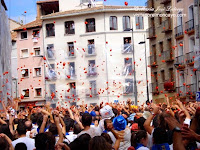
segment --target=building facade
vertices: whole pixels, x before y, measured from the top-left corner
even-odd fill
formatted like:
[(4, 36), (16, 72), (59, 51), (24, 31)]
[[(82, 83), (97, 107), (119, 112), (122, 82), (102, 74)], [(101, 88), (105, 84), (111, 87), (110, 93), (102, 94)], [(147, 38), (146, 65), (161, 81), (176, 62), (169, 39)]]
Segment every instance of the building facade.
[[(161, 103), (166, 102), (166, 97), (165, 99), (166, 94), (170, 97), (170, 101), (174, 100), (175, 98), (176, 84), (176, 79), (175, 74), (176, 70), (174, 69), (175, 55), (175, 48), (174, 50), (175, 40), (173, 26), (173, 18), (166, 16), (174, 13), (167, 8), (173, 7), (172, 8), (174, 7), (173, 1), (169, 0), (148, 0), (146, 6), (147, 4), (147, 8), (154, 8), (149, 10), (146, 13), (150, 14), (149, 21), (149, 27), (148, 31), (149, 33), (148, 38), (150, 41), (150, 49), (149, 66), (151, 69), (151, 77), (152, 81), (151, 86), (151, 92), (153, 96), (153, 101), (156, 103)], [(154, 15), (159, 15), (156, 17), (152, 16)]]
[(0, 100), (3, 101), (7, 102), (7, 101), (12, 99), (11, 97), (11, 93), (12, 89), (11, 84), (12, 79), (11, 78), (11, 67), (10, 69), (11, 63), (11, 40), (9, 27), (7, 13), (6, 15), (7, 8), (5, 4), (4, 0), (1, 0), (0, 5), (0, 40), (1, 38), (0, 43)]
[(36, 20), (20, 27), (15, 29), (17, 33), (17, 55), (18, 69), (17, 67), (18, 73), (18, 91), (21, 101), (19, 105), (22, 107), (29, 105), (41, 105), (45, 103), (45, 98), (44, 73), (44, 69), (43, 48), (43, 34), (41, 26), (42, 26), (42, 21), (38, 19), (36, 19)]
[[(102, 102), (124, 102), (130, 97), (135, 104), (141, 104), (146, 102), (147, 98), (147, 92), (146, 88), (147, 83), (150, 83), (150, 71), (148, 67), (148, 78), (146, 78), (145, 55), (145, 44), (139, 45), (138, 43), (142, 41), (146, 41), (146, 54), (149, 54), (148, 40), (145, 40), (147, 36), (148, 21), (147, 17), (142, 16), (143, 11), (132, 10), (136, 7), (110, 6), (102, 6), (73, 10), (69, 10), (63, 11), (42, 16), (44, 36), (44, 45), (46, 64), (45, 74), (46, 90), (46, 99), (55, 104), (69, 105), (76, 104), (81, 104), (83, 100), (88, 104), (94, 104)], [(79, 6), (80, 2), (78, 2), (73, 6)], [(137, 17), (132, 14), (140, 13)], [(59, 3), (67, 3), (64, 1), (59, 1)]]

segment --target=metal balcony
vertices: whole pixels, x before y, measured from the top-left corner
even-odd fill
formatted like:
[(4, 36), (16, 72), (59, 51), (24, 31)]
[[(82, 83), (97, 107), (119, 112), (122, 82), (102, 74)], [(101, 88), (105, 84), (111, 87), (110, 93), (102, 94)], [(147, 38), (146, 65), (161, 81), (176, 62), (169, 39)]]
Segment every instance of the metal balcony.
[(125, 76), (129, 75), (133, 75), (133, 68), (132, 64), (129, 65), (128, 63), (127, 65), (123, 67), (122, 75)]
[(75, 71), (72, 71), (70, 70), (66, 72), (66, 79), (69, 80), (75, 80), (77, 76), (75, 73)]
[(98, 97), (98, 94), (96, 89), (93, 89), (89, 90), (91, 89), (86, 89), (85, 92), (85, 96), (88, 97), (92, 97), (90, 98), (94, 97)]
[(194, 84), (190, 84), (186, 86), (186, 92), (187, 96), (191, 98), (191, 99), (195, 98), (197, 90), (197, 86), (196, 83), (192, 83)]
[(194, 64), (195, 52), (188, 52), (190, 53), (186, 53), (186, 62), (188, 65), (193, 66)]
[(186, 92), (184, 91), (186, 91), (186, 87), (184, 86), (178, 86), (180, 87), (176, 87), (176, 91), (178, 95), (179, 93), (180, 98), (184, 98), (185, 100), (186, 96)]
[(157, 55), (153, 55), (149, 57), (150, 61), (150, 65), (151, 67), (155, 67), (158, 66), (157, 61)]
[(183, 30), (183, 26), (182, 25), (178, 25), (180, 26), (175, 27), (175, 38), (178, 39), (185, 37), (184, 36)]
[(65, 98), (68, 100), (73, 99), (78, 97), (78, 91), (75, 89), (72, 90), (71, 88), (69, 91), (65, 91)]
[(178, 70), (182, 70), (185, 69), (185, 62), (184, 55), (180, 55), (182, 56), (177, 56), (176, 59), (176, 61), (174, 65), (176, 65)]
[(192, 19), (188, 21), (185, 23), (185, 30), (186, 30), (188, 34), (190, 34), (194, 33), (194, 19)]
[(87, 77), (97, 76), (97, 74), (96, 67), (88, 67), (88, 70)]
[(156, 38), (155, 27), (151, 27), (147, 29), (149, 35), (147, 39), (155, 39)]
[(45, 79), (45, 80), (50, 81), (58, 80), (57, 79), (57, 75), (55, 71), (53, 70), (49, 70), (47, 74), (46, 72)]
[(96, 52), (95, 45), (93, 44), (88, 44), (88, 47), (87, 47), (85, 56), (87, 57), (92, 56), (96, 56)]
[(171, 2), (171, 0), (161, 0), (160, 4), (167, 4)]
[(133, 48), (132, 44), (128, 43), (125, 43), (127, 44), (122, 45), (122, 54), (133, 53)]
[(171, 19), (168, 19), (162, 22), (163, 31), (161, 32), (166, 33), (173, 31), (172, 30), (172, 28)]
[(150, 90), (153, 95), (155, 95), (159, 94), (159, 89), (158, 82), (153, 82), (155, 83), (151, 83), (150, 86), (151, 87)]
[(166, 50), (168, 51), (163, 51), (163, 55), (162, 53), (163, 58), (165, 61), (166, 62), (173, 62), (174, 61), (173, 52), (172, 50)]

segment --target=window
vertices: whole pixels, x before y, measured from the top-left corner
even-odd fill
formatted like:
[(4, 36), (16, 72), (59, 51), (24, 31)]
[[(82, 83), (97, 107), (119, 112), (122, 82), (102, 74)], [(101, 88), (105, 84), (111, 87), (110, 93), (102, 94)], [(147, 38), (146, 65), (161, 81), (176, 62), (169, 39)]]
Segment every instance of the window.
[(21, 58), (24, 58), (29, 57), (28, 50), (29, 49), (22, 49), (21, 52)]
[(88, 66), (88, 76), (93, 76), (97, 75), (95, 63), (95, 60), (89, 60), (88, 63), (89, 63)]
[(179, 42), (178, 47), (178, 56), (182, 56), (183, 54), (183, 45), (182, 47), (183, 43), (184, 42)]
[(130, 29), (131, 28), (130, 25), (130, 17), (128, 16), (123, 16), (123, 30)]
[(195, 41), (194, 37), (191, 37), (189, 40), (189, 52), (193, 52), (194, 50), (195, 45)]
[(48, 44), (47, 47), (47, 57), (50, 59), (55, 59), (55, 53), (54, 48), (54, 44)]
[(75, 76), (75, 62), (70, 62), (69, 65), (69, 74), (71, 77)]
[(25, 98), (29, 98), (29, 89), (24, 89), (23, 91), (22, 89), (22, 94)]
[(110, 16), (110, 30), (117, 30), (118, 27), (117, 22), (117, 17), (115, 16)]
[(90, 40), (88, 40), (88, 55), (92, 55), (95, 54), (95, 50), (94, 39)]
[(74, 43), (73, 42), (69, 42), (68, 45), (68, 52), (69, 50), (68, 56), (71, 57), (75, 56)]
[(39, 37), (40, 35), (40, 34), (39, 30), (33, 30), (33, 34), (32, 32), (33, 37)]
[(75, 28), (74, 21), (69, 21), (65, 22), (65, 34), (75, 34)]
[(50, 94), (51, 96), (53, 92), (55, 96), (53, 97), (56, 98), (56, 85), (54, 84), (49, 84), (49, 88)]
[(124, 58), (124, 63), (125, 63), (123, 71), (123, 75), (127, 76), (128, 75), (132, 75), (133, 71), (132, 66), (132, 58)]
[(47, 74), (49, 79), (52, 80), (56, 80), (57, 78), (57, 76), (55, 70), (55, 64), (50, 64), (48, 72), (48, 74)]
[(55, 28), (53, 23), (49, 24), (46, 24), (46, 35), (47, 37), (54, 36), (55, 36)]
[(163, 46), (163, 42), (160, 42), (159, 44), (160, 48), (160, 52), (163, 53), (164, 47)]
[(143, 16), (136, 16), (136, 29), (144, 29)]
[[(158, 17), (159, 21), (159, 25), (163, 24), (162, 23), (162, 17)], [(161, 14), (160, 13), (160, 15), (161, 15)]]
[(161, 70), (161, 76), (162, 82), (165, 82), (165, 71), (163, 70)]
[(124, 93), (127, 94), (133, 93), (133, 79), (125, 79), (125, 89)]
[(42, 95), (42, 88), (35, 88), (35, 96), (37, 97), (41, 97)]
[(39, 68), (34, 68), (34, 75), (37, 76), (41, 76), (41, 67), (37, 67)]
[(93, 18), (89, 19), (86, 19), (85, 23), (86, 25), (86, 32), (95, 32), (96, 31), (95, 28), (95, 19)]
[(124, 40), (123, 53), (129, 53), (133, 52), (133, 50), (132, 47), (133, 49), (132, 44), (131, 37), (125, 37)]
[(95, 81), (90, 81), (91, 95), (93, 95), (97, 94), (96, 85), (96, 81), (94, 80)]
[(169, 68), (169, 77), (171, 82), (175, 81), (174, 80), (174, 77), (173, 68)]
[(37, 56), (41, 56), (41, 54), (40, 47), (36, 47), (38, 48), (34, 48), (34, 55)]
[(76, 84), (77, 83), (74, 82), (70, 83), (70, 91), (71, 95), (75, 95), (73, 96), (77, 95), (76, 90)]
[(29, 77), (29, 70), (27, 69), (22, 69), (21, 74), (23, 75), (21, 76), (25, 78)]
[(178, 12), (177, 22), (177, 26), (181, 26), (183, 22), (182, 14), (181, 10), (180, 12)]
[(21, 39), (27, 39), (27, 31), (23, 32), (21, 32)]

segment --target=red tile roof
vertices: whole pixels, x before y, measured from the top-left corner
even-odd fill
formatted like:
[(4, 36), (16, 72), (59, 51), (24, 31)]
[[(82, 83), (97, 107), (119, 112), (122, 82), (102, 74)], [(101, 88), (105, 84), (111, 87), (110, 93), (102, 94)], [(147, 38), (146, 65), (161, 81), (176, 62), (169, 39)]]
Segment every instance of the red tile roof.
[[(88, 13), (86, 12), (97, 11), (101, 11), (108, 10), (112, 12), (113, 9), (113, 11), (117, 10), (120, 11), (124, 11), (128, 9), (135, 11), (137, 11), (133, 9), (136, 8), (134, 9), (139, 8), (147, 8), (142, 6), (141, 7), (137, 6), (99, 6), (101, 7), (86, 8), (87, 9), (72, 10), (66, 11), (53, 13), (48, 15), (42, 16), (44, 20), (44, 16), (45, 18), (47, 17), (51, 17), (70, 14), (75, 14), (84, 12)], [(142, 11), (137, 10), (140, 12), (144, 12), (146, 10)]]
[(16, 31), (17, 31), (25, 29), (30, 29), (38, 27), (42, 27), (42, 21), (43, 20), (37, 19), (36, 20), (29, 23), (21, 26), (13, 30)]
[(11, 32), (11, 37), (12, 41), (16, 41), (17, 37), (17, 32)]

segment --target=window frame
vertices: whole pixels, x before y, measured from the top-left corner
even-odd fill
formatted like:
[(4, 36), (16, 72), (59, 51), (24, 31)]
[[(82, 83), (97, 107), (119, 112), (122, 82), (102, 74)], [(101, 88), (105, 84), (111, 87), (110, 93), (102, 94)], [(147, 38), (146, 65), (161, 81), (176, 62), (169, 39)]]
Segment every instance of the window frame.
[[(30, 98), (30, 89), (28, 88), (23, 89), (21, 90), (21, 95), (23, 95), (25, 99), (26, 98)], [(24, 95), (22, 93), (25, 89), (27, 91), (28, 89), (29, 93), (28, 97), (27, 97)], [(25, 91), (25, 93), (26, 93), (26, 92)]]
[[(117, 20), (117, 16), (110, 16), (109, 21), (110, 22), (110, 30), (112, 31), (112, 30), (118, 30), (118, 20)], [(116, 28), (115, 28), (116, 25)], [(115, 20), (116, 19), (116, 20)], [(116, 21), (116, 22), (115, 22)]]
[(23, 74), (21, 72), (21, 78), (25, 78), (29, 78), (30, 75), (29, 70), (28, 68), (22, 68), (21, 71), (22, 72), (22, 70), (28, 70), (28, 76), (24, 77), (23, 76)]
[[(40, 29), (33, 29), (32, 32), (32, 38), (36, 38), (40, 38)], [(34, 37), (34, 33), (33, 35), (34, 31), (39, 31), (38, 36), (36, 36)]]
[[(85, 18), (85, 23), (87, 22), (87, 24), (85, 24), (85, 29), (86, 27), (86, 33), (95, 32), (96, 32), (96, 22), (95, 18), (87, 18), (86, 20)], [(94, 19), (94, 30), (92, 31), (90, 31), (88, 26), (91, 25), (92, 20), (91, 22), (91, 20)], [(90, 24), (89, 23), (90, 20)]]
[[(26, 58), (28, 58), (29, 57), (29, 48), (24, 48), (20, 49), (20, 57), (21, 59)], [(27, 53), (28, 55), (26, 57), (22, 57), (22, 52), (23, 50), (27, 50), (28, 52)]]
[[(72, 19), (72, 21), (65, 21), (64, 23), (65, 35), (74, 35), (75, 33), (75, 23)], [(67, 23), (73, 23), (74, 27), (73, 29), (73, 33), (70, 33), (70, 29), (69, 28), (69, 33), (66, 33), (67, 30), (65, 29), (67, 29), (66, 26)], [(70, 25), (72, 24), (67, 24)]]
[[(41, 54), (41, 46), (37, 46), (39, 47), (33, 47), (34, 56), (37, 57), (43, 56)], [(40, 51), (40, 55), (36, 55), (35, 50), (35, 49), (39, 49)]]
[[(122, 19), (123, 27), (123, 31), (126, 31), (124, 30), (131, 28), (131, 20), (130, 16), (123, 16)], [(126, 18), (129, 18), (129, 28), (127, 26), (126, 22)], [(124, 23), (126, 26), (128, 28), (124, 28)], [(125, 24), (124, 22), (124, 17), (125, 19)]]
[[(43, 96), (42, 91), (42, 87), (35, 87), (34, 90), (34, 97), (42, 97)], [(37, 92), (36, 89), (41, 89), (41, 92), (40, 96), (37, 96)]]
[[(20, 39), (23, 40), (27, 40), (28, 38), (28, 31), (21, 31), (20, 34)], [(26, 33), (27, 34), (27, 38), (22, 38), (22, 33)]]
[[(144, 16), (140, 15), (139, 16), (135, 16), (136, 30), (144, 30)], [(140, 16), (142, 19), (142, 25), (141, 27), (140, 20)], [(139, 23), (139, 26), (136, 25)], [(138, 19), (137, 20), (137, 18), (138, 18)]]
[[(34, 72), (34, 76), (32, 77), (41, 77), (42, 75), (42, 67), (40, 65), (39, 67), (35, 67), (33, 68)], [(36, 74), (35, 69), (40, 69), (40, 75), (37, 75), (37, 72)]]
[[(49, 23), (45, 24), (46, 33), (46, 37), (55, 37), (55, 28), (55, 24), (53, 23)], [(48, 35), (47, 32), (48, 34), (47, 25), (53, 25), (52, 28), (54, 27), (53, 33), (54, 33), (53, 35)]]

